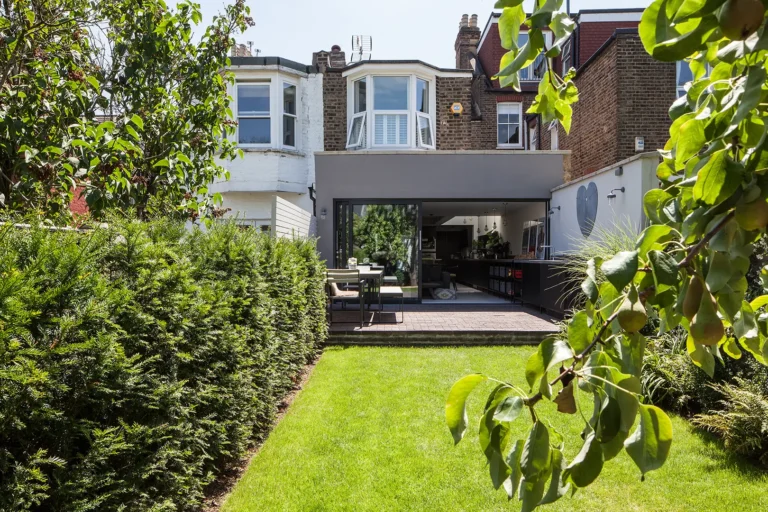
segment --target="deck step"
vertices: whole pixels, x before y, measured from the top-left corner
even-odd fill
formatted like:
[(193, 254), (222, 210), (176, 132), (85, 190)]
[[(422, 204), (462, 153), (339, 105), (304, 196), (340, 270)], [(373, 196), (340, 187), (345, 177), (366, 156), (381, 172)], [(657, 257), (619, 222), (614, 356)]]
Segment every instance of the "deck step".
[(413, 346), (458, 346), (519, 345), (537, 345), (546, 337), (557, 332), (539, 331), (433, 331), (412, 331), (364, 332), (357, 331), (335, 332), (330, 333), (326, 345), (330, 346), (335, 345)]

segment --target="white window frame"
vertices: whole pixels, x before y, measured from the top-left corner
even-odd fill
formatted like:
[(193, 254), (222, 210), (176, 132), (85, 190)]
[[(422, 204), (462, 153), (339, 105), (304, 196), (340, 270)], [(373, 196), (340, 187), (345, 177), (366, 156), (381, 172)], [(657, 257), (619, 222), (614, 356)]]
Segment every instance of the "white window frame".
[[(370, 88), (371, 92), (369, 97), (370, 101), (371, 119), (370, 123), (371, 137), (371, 147), (381, 149), (391, 148), (395, 149), (412, 147), (411, 128), (412, 112), (415, 111), (415, 85), (413, 77), (409, 74), (394, 75), (384, 75), (376, 74), (370, 76), (370, 81), (367, 81), (367, 89)], [(376, 78), (382, 78), (387, 77), (396, 78), (403, 77), (408, 79), (408, 87), (406, 93), (407, 108), (404, 110), (377, 110), (375, 107), (375, 84)], [(390, 116), (388, 115), (406, 115), (406, 124), (405, 144), (391, 143), (376, 144), (376, 115)], [(400, 130), (401, 124), (398, 122), (396, 126), (396, 140), (400, 140)], [(386, 123), (388, 118), (384, 118)], [(387, 130), (384, 128), (385, 135)], [(368, 106), (368, 100), (365, 105)]]
[[(412, 69), (417, 65), (389, 66), (385, 68), (368, 69), (346, 75), (347, 81), (347, 149), (406, 150), (432, 150), (436, 149), (435, 114), (436, 110), (436, 75), (430, 75), (427, 70)], [(374, 110), (374, 78), (381, 77), (408, 77), (409, 81), (408, 92), (408, 110)], [(406, 125), (406, 144), (375, 144), (375, 123), (377, 114), (388, 115), (405, 115), (407, 119)], [(364, 129), (362, 142), (351, 140), (351, 130), (354, 119), (363, 113), (355, 113), (355, 89), (354, 84), (361, 79), (366, 79), (366, 115), (363, 120)], [(429, 88), (428, 113), (417, 111), (417, 80), (424, 80)], [(429, 118), (433, 145), (422, 144), (420, 135), (416, 128), (419, 115)], [(399, 122), (396, 130), (400, 129)]]
[[(300, 138), (300, 132), (299, 119), (298, 115), (300, 106), (299, 93), (299, 86), (296, 82), (288, 80), (282, 80), (280, 87), (280, 109), (281, 113), (280, 122), (280, 146), (286, 148), (298, 151)], [(296, 113), (294, 114), (286, 113), (284, 106), (284, 96), (286, 86), (291, 86), (295, 87), (295, 105)], [(289, 145), (284, 143), (285, 137), (285, 115), (294, 118), (294, 145)]]
[(549, 127), (550, 135), (550, 149), (554, 151), (559, 149), (559, 133), (557, 127), (557, 122), (552, 122)]
[[(566, 40), (563, 44), (562, 51), (562, 56), (561, 60), (562, 64), (562, 74), (565, 75), (573, 65), (572, 37)], [(568, 67), (566, 69), (566, 62), (568, 63)]]
[[(246, 80), (237, 81), (235, 85), (235, 115), (238, 126), (235, 133), (235, 137), (238, 147), (245, 148), (262, 148), (273, 147), (274, 143), (273, 116), (271, 115), (274, 92), (272, 89), (272, 81), (268, 79), (263, 80), (254, 80), (250, 81)], [(246, 87), (258, 86), (267, 88), (269, 92), (270, 110), (266, 112), (255, 112), (244, 115), (240, 115), (239, 106), (239, 89), (241, 86)], [(239, 132), (239, 124), (241, 118), (246, 119), (270, 119), (270, 142), (266, 143), (240, 143)]]
[[(358, 148), (363, 146), (364, 141), (364, 137), (366, 137), (366, 122), (367, 112), (365, 111), (353, 115), (348, 127), (346, 148)], [(359, 118), (360, 130), (356, 141), (352, 141), (351, 139), (353, 132), (353, 126)]]
[[(435, 149), (435, 137), (434, 128), (431, 116), (427, 113), (417, 111), (416, 116), (416, 124), (417, 146), (421, 148), (430, 149)], [(420, 119), (426, 119), (427, 121), (432, 141), (432, 144), (428, 144), (423, 141), (421, 133)]]
[[(496, 110), (496, 123), (497, 149), (523, 149), (523, 127), (522, 102), (498, 102)], [(518, 110), (518, 126), (519, 142), (516, 144), (500, 143), (498, 139), (498, 131), (499, 121), (498, 117), (499, 113), (499, 108), (503, 106), (507, 106), (510, 105), (516, 105)], [(511, 123), (503, 123), (511, 125)]]
[[(534, 72), (536, 64), (536, 60), (527, 67), (520, 70), (520, 71), (527, 70), (529, 79), (523, 79), (521, 75), (520, 82), (540, 82), (542, 78), (538, 78), (534, 76)], [(542, 32), (545, 39), (545, 46), (548, 48), (552, 45), (552, 32)], [(530, 33), (526, 30), (520, 30), (518, 37), (521, 35)], [(544, 51), (539, 55), (544, 55)]]

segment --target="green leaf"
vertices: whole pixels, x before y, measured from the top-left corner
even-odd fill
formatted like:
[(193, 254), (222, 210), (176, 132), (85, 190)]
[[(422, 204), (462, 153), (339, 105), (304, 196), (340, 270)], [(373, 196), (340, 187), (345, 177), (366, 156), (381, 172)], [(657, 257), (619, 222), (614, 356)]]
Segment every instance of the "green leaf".
[(517, 396), (505, 398), (496, 408), (493, 418), (498, 421), (510, 422), (515, 420), (521, 413), (523, 405), (523, 399)]
[(539, 505), (543, 505), (555, 502), (565, 495), (571, 486), (563, 477), (563, 473), (566, 468), (566, 461), (561, 450), (557, 449), (552, 449), (552, 473), (549, 487), (546, 493), (539, 503)]
[(144, 125), (143, 121), (141, 117), (135, 114), (131, 117), (131, 121), (141, 130), (143, 130), (144, 126)]
[(541, 421), (536, 421), (532, 427), (526, 440), (525, 441), (521, 455), (520, 464), (523, 476), (527, 482), (535, 481), (545, 475), (550, 466), (550, 437), (548, 427)]
[(651, 405), (640, 404), (640, 422), (634, 433), (625, 441), (625, 447), (627, 452), (641, 471), (642, 479), (647, 472), (660, 468), (666, 460), (671, 446), (672, 438), (672, 424), (668, 416), (658, 407)]
[(665, 62), (675, 62), (690, 56), (697, 51), (705, 47), (705, 42), (709, 37), (718, 27), (718, 23), (717, 19), (714, 15), (710, 15), (703, 18), (690, 20), (686, 23), (696, 22), (695, 28), (678, 36), (659, 43), (654, 46), (652, 53), (654, 59)]
[(536, 509), (542, 498), (543, 498), (546, 487), (546, 475), (534, 481), (523, 479), (520, 488), (520, 499), (522, 503), (521, 512), (531, 512)]
[(611, 396), (607, 396), (603, 402), (603, 406), (599, 415), (599, 428), (598, 435), (600, 443), (609, 443), (621, 430), (621, 408), (619, 402)]
[(638, 251), (623, 251), (618, 253), (612, 258), (602, 264), (601, 269), (607, 280), (614, 286), (616, 290), (620, 291), (633, 280), (638, 268)]
[(591, 330), (588, 325), (588, 317), (585, 311), (577, 311), (568, 324), (568, 343), (575, 354), (581, 353), (588, 346), (591, 341)]
[(507, 465), (511, 468), (510, 476), (504, 484), (504, 487), (509, 499), (512, 499), (517, 491), (522, 477), (522, 471), (520, 465), (520, 461), (524, 445), (524, 440), (517, 440), (514, 444), (509, 454), (506, 459)]
[(733, 326), (734, 335), (745, 344), (750, 340), (759, 339), (759, 332), (757, 323), (753, 309), (749, 302), (743, 301), (740, 310), (735, 316)]
[(504, 8), (498, 23), (501, 46), (508, 50), (514, 50), (518, 48), (518, 40), (520, 28), (526, 17), (524, 9), (522, 5), (522, 0), (517, 5)]
[(660, 217), (659, 212), (665, 204), (673, 198), (667, 191), (657, 188), (648, 191), (643, 198), (643, 205), (646, 216), (651, 220), (653, 224), (666, 224)]
[(502, 453), (506, 451), (510, 433), (509, 429), (506, 425), (500, 424), (495, 427), (492, 433), (491, 445), (493, 448), (489, 458), (489, 469), (494, 489), (498, 490), (502, 485), (511, 475), (511, 470), (504, 460)]
[(675, 158), (678, 168), (682, 168), (687, 160), (691, 157), (698, 154), (704, 147), (707, 139), (704, 132), (704, 122), (694, 118), (687, 121), (680, 127), (678, 139), (675, 151)]
[(715, 362), (714, 357), (707, 347), (703, 345), (694, 342), (693, 338), (689, 335), (686, 342), (687, 351), (693, 363), (704, 371), (710, 378), (714, 377)]
[(450, 390), (446, 405), (446, 421), (456, 444), (462, 439), (466, 431), (468, 420), (466, 409), (466, 399), (473, 389), (479, 384), (487, 380), (487, 376), (480, 374), (472, 374), (464, 377), (455, 383)]
[(603, 467), (604, 461), (602, 449), (593, 432), (587, 437), (581, 450), (566, 469), (564, 475), (565, 478), (576, 486), (582, 488), (587, 486), (593, 482), (599, 475)]
[(723, 4), (727, 0), (684, 0), (673, 18), (676, 22), (680, 22), (692, 17), (699, 17), (702, 15), (712, 13)]
[(766, 305), (768, 305), (768, 295), (762, 295), (758, 297), (757, 297), (750, 302), (750, 304), (751, 308), (755, 311)]
[(557, 364), (569, 359), (573, 358), (573, 353), (568, 345), (565, 341), (551, 337), (547, 337), (539, 344), (537, 352), (531, 355), (527, 362), (525, 371), (527, 383), (532, 388), (540, 378), (546, 374), (546, 372)]
[(596, 283), (591, 277), (587, 276), (581, 284), (581, 288), (583, 292), (592, 304), (596, 303), (599, 296), (599, 291)]
[(693, 195), (694, 199), (709, 205), (714, 205), (719, 203), (734, 193), (740, 185), (741, 181), (741, 177), (728, 169), (728, 159), (726, 150), (720, 150), (709, 156), (704, 166), (699, 170), (693, 190)]
[(168, 159), (161, 159), (152, 166), (155, 167), (170, 167), (170, 163), (169, 163)]
[(639, 258), (645, 258), (648, 252), (652, 250), (663, 250), (663, 243), (671, 239), (672, 227), (665, 225), (659, 224), (647, 227), (641, 234), (637, 242), (636, 246)]
[(679, 278), (677, 262), (669, 253), (662, 252), (657, 250), (652, 250), (648, 254), (656, 286), (656, 290), (657, 294), (670, 287), (675, 287), (679, 285)]
[(721, 252), (713, 252), (711, 256), (706, 279), (706, 283), (707, 287), (711, 293), (718, 293), (729, 281), (734, 271), (730, 257), (726, 254)]

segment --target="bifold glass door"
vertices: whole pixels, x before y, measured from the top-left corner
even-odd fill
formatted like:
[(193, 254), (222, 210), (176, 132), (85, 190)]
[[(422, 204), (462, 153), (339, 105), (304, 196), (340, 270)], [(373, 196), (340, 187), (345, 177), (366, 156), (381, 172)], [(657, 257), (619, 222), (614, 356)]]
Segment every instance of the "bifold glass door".
[(403, 289), (405, 298), (419, 299), (420, 264), (419, 259), (419, 204), (379, 203), (345, 201), (338, 201), (336, 207), (336, 267), (346, 268), (350, 258), (355, 258), (358, 265), (372, 265), (384, 267), (385, 284), (397, 282)]

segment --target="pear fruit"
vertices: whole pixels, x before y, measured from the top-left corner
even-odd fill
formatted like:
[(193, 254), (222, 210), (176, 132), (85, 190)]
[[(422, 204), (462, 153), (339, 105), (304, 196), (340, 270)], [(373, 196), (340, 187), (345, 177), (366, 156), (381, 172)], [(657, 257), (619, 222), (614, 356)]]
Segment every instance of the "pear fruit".
[(633, 333), (643, 328), (647, 321), (647, 314), (644, 306), (639, 299), (636, 287), (632, 285), (628, 294), (624, 301), (619, 308), (617, 316), (618, 321), (623, 330), (629, 333)]
[(695, 275), (691, 277), (688, 285), (686, 294), (683, 301), (682, 310), (683, 315), (690, 321), (692, 320), (699, 308), (704, 288), (702, 281)]
[(729, 0), (721, 7), (718, 17), (720, 27), (724, 35), (731, 40), (744, 40), (759, 29), (763, 22), (765, 11), (763, 3), (759, 0)]
[(757, 200), (747, 203), (739, 205), (735, 208), (735, 218), (739, 226), (746, 231), (751, 231), (765, 228), (768, 223), (768, 202), (762, 198), (758, 198)]
[(692, 320), (690, 326), (690, 334), (695, 342), (705, 345), (715, 345), (724, 337), (724, 327), (722, 321), (717, 314), (717, 305), (714, 297), (706, 290), (702, 293), (700, 304), (698, 310)]

